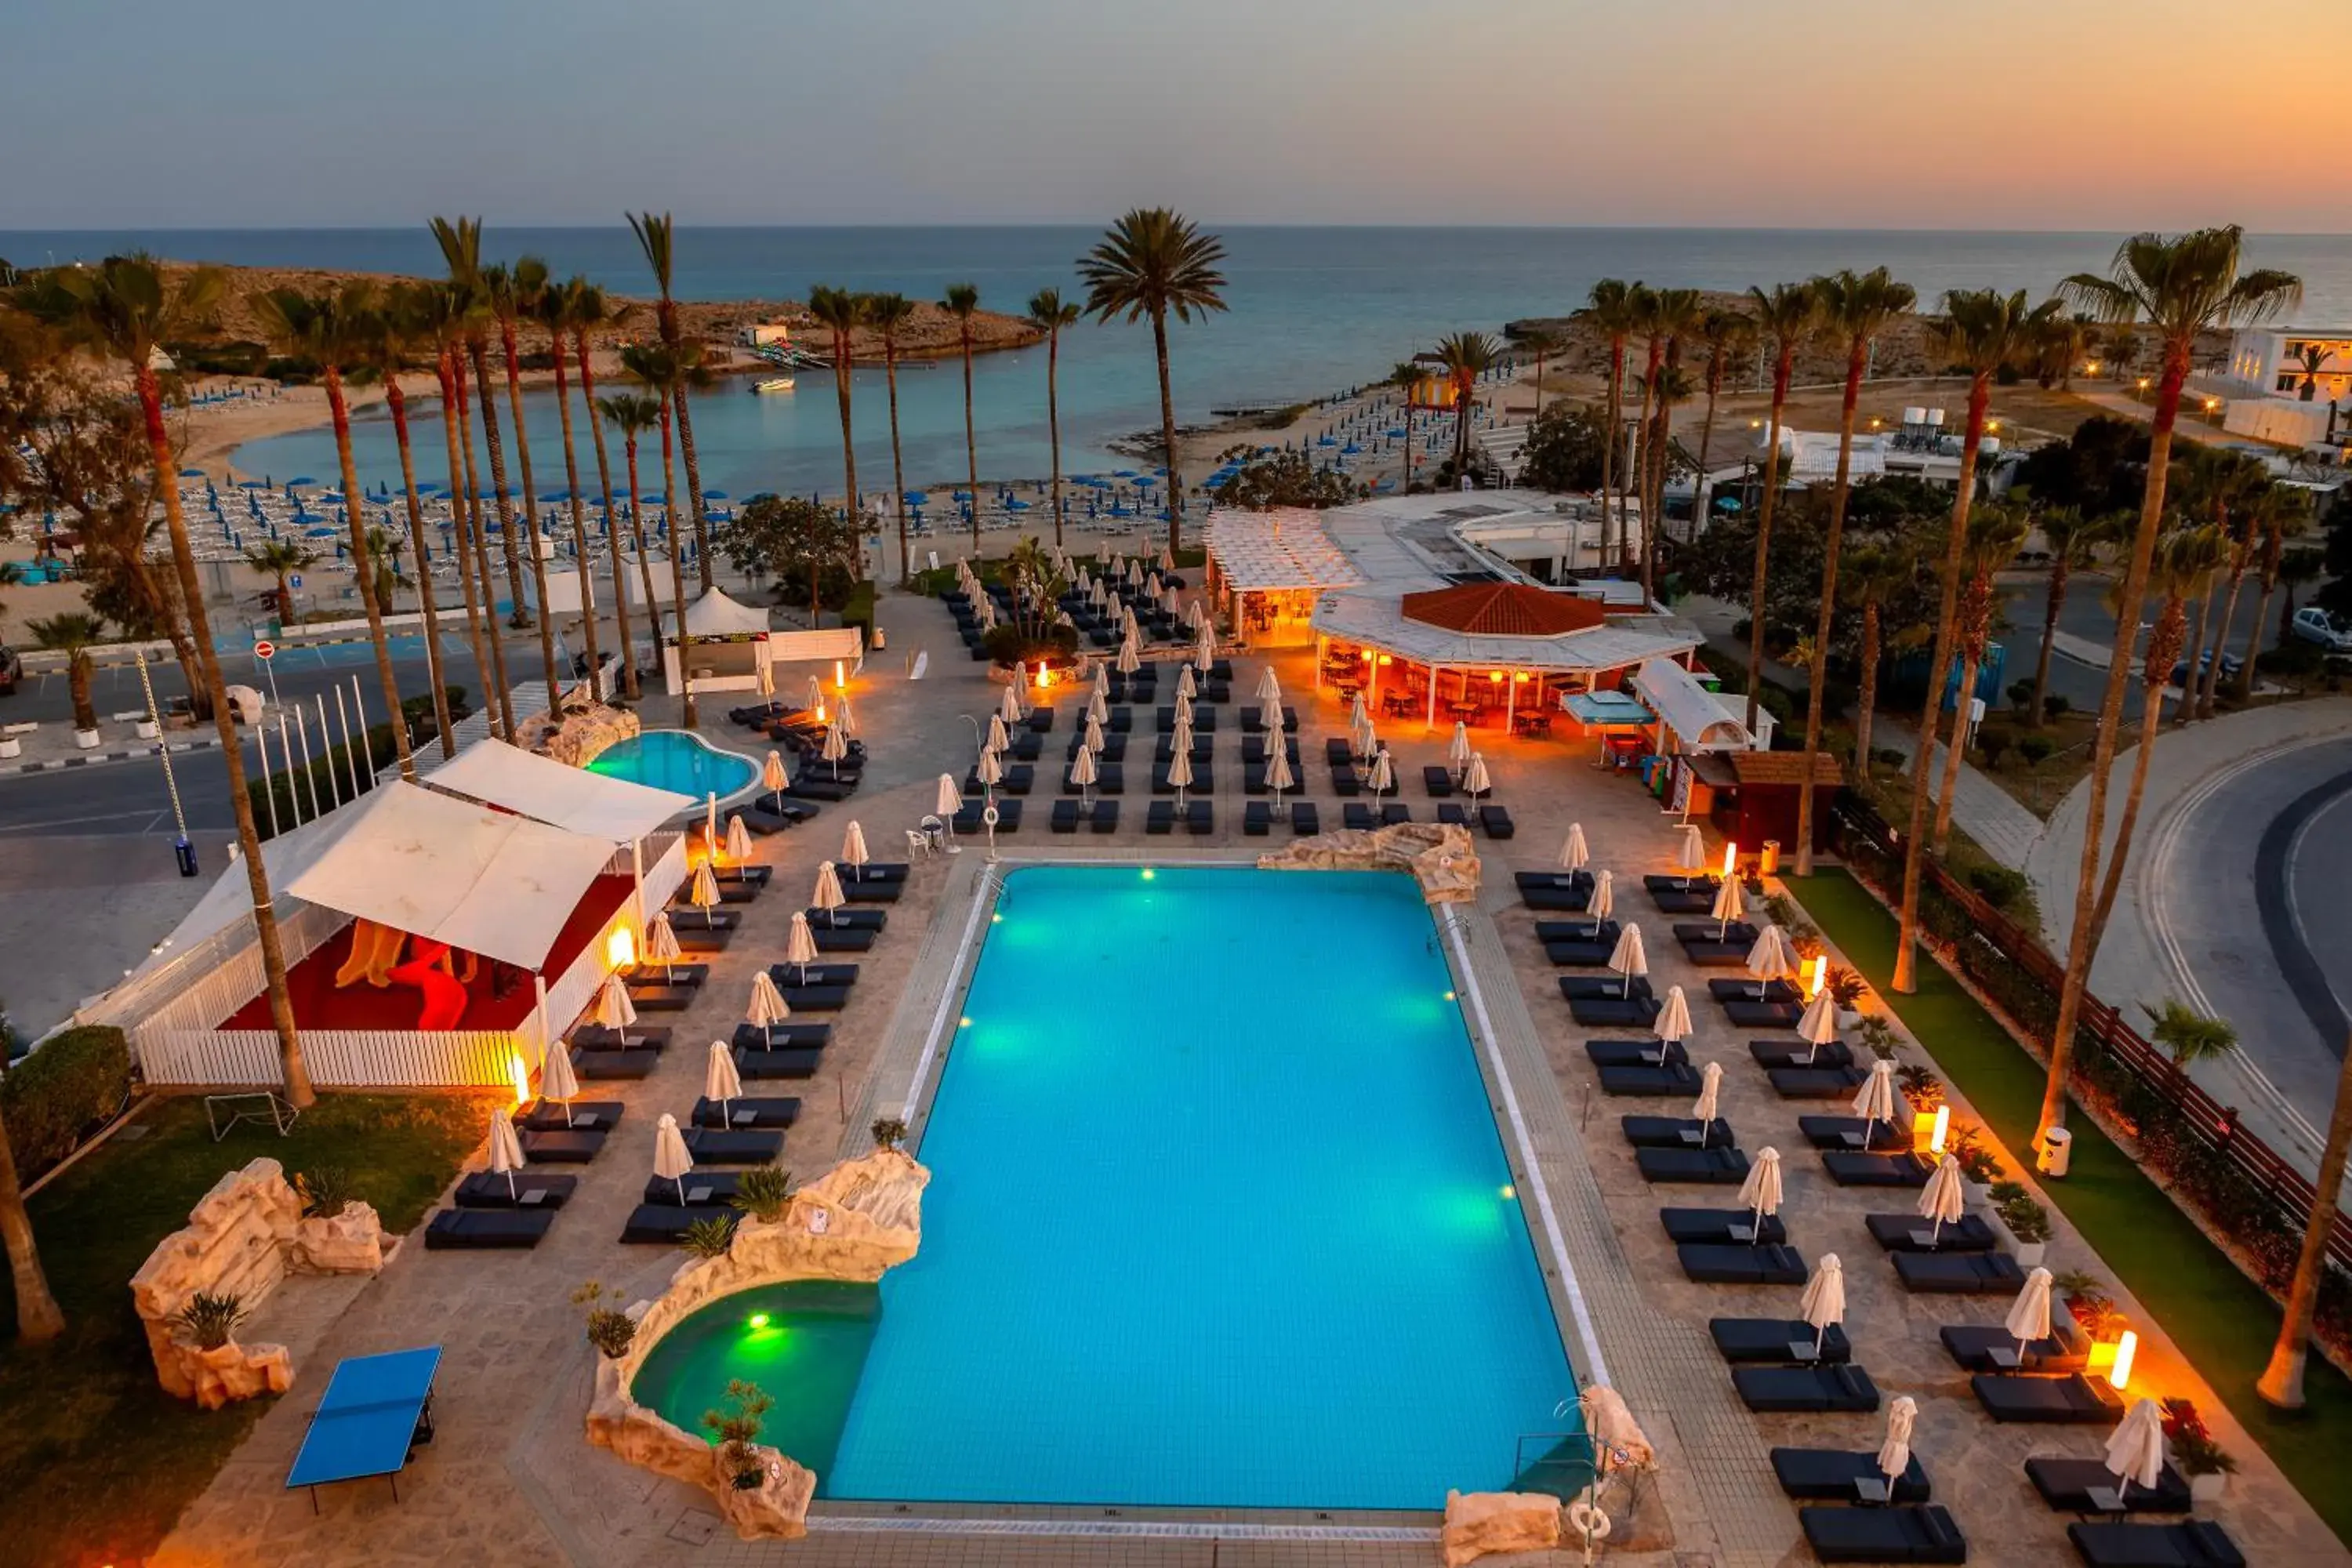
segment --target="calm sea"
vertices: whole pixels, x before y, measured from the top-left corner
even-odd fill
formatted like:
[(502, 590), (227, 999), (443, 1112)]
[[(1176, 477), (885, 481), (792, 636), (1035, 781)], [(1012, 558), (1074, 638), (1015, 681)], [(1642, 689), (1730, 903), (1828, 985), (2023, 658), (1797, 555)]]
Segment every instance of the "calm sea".
[[(1228, 311), (1172, 330), (1173, 374), (1181, 420), (1201, 420), (1214, 407), (1299, 402), (1370, 380), (1446, 332), (1571, 310), (1599, 277), (1640, 278), (1656, 285), (1738, 289), (1840, 268), (1886, 265), (1931, 302), (1948, 289), (1993, 286), (2044, 292), (2069, 271), (2104, 269), (2120, 237), (2104, 234), (1714, 230), (1236, 227), (1225, 230)], [(803, 298), (815, 283), (935, 299), (953, 281), (976, 283), (985, 307), (1015, 312), (1042, 286), (1079, 295), (1074, 261), (1097, 237), (1087, 228), (684, 228), (677, 237), (677, 293), (693, 300)], [(790, 396), (756, 396), (732, 384), (698, 402), (695, 425), (707, 485), (740, 496), (761, 489), (839, 489), (839, 423), (829, 376), (817, 374)], [(0, 255), (24, 266), (143, 247), (163, 256), (232, 263), (437, 274), (439, 256), (423, 229), (0, 233)], [(1066, 471), (1124, 467), (1103, 448), (1108, 439), (1156, 425), (1156, 391), (1148, 328), (1120, 324), (1081, 327), (1065, 340), (1060, 385)], [(974, 372), (982, 479), (1042, 477), (1047, 468), (1043, 350), (984, 356)], [(963, 473), (961, 379), (950, 364), (901, 373), (901, 424), (909, 486), (940, 487)], [(649, 294), (652, 281), (626, 229), (491, 229), (485, 243), (492, 257), (540, 254), (559, 275), (580, 272), (619, 292)], [(2254, 263), (2294, 270), (2306, 282), (2303, 321), (2352, 322), (2352, 236), (2261, 236), (2250, 244)], [(856, 426), (862, 487), (886, 488), (890, 457), (879, 372), (856, 376)], [(314, 433), (251, 443), (237, 462), (256, 474), (329, 473), (331, 445)], [(552, 395), (533, 398), (534, 467), (541, 476), (559, 471)], [(365, 481), (398, 479), (386, 429), (364, 430), (358, 457)], [(443, 472), (435, 447), (419, 452), (425, 473)]]

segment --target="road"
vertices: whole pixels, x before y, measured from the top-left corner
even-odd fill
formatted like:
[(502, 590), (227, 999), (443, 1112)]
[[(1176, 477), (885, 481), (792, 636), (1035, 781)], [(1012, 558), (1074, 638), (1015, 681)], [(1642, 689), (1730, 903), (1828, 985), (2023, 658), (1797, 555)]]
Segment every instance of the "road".
[[(2032, 679), (2041, 644), (2047, 596), (2046, 577), (2002, 582), (2002, 612), (2011, 625), (1995, 636), (2006, 651), (2005, 684)], [(2116, 623), (2105, 602), (2109, 584), (2105, 578), (2074, 575), (2058, 621), (2060, 630), (2105, 647), (2112, 645)], [(2050, 689), (2065, 698), (2074, 711), (2095, 711), (2103, 699), (2106, 670), (2067, 657), (2062, 651), (2052, 659)], [(2260, 580), (2250, 575), (2242, 588), (2235, 616), (2236, 634), (2229, 643), (2229, 652), (2243, 658)], [(2264, 650), (2278, 646), (2278, 599), (2273, 596), (2259, 642)], [(2137, 679), (2126, 711), (2137, 722)], [(2136, 646), (2145, 647), (2145, 625)]]

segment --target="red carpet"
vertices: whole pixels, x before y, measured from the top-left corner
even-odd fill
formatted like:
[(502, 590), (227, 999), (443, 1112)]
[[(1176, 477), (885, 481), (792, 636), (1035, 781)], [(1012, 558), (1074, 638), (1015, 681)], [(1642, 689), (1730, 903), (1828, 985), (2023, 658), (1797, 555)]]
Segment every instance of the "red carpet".
[[(424, 995), (416, 987), (394, 984), (379, 990), (360, 980), (339, 991), (333, 978), (350, 954), (352, 926), (347, 925), (328, 942), (289, 971), (289, 989), (298, 1026), (304, 1028), (415, 1031), (424, 1009)], [(480, 960), (463, 1010), (453, 1028), (463, 1030), (510, 1029), (521, 1024), (534, 1005), (535, 995), (529, 973)], [(551, 980), (563, 973), (632, 895), (630, 879), (607, 876), (593, 883), (560, 932), (547, 958), (545, 972)], [(266, 995), (256, 995), (219, 1026), (225, 1029), (266, 1029), (272, 1026)], [(504, 994), (492, 996), (493, 974), (503, 974)]]

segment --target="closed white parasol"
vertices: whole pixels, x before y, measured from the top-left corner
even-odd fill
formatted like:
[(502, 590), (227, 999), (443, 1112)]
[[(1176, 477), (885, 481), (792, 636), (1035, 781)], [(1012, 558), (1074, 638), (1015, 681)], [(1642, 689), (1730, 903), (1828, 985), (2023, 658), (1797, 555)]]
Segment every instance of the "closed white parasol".
[(764, 1030), (784, 1022), (791, 1016), (791, 1010), (780, 994), (772, 976), (764, 968), (755, 973), (746, 1018), (749, 1023)]
[(540, 1095), (542, 1103), (551, 1100), (563, 1106), (567, 1126), (571, 1125), (571, 1107), (569, 1102), (580, 1094), (580, 1087), (567, 1050), (560, 1047), (548, 1052), (542, 1064)]
[(1947, 1223), (1957, 1223), (1964, 1216), (1966, 1210), (1963, 1176), (1957, 1160), (1949, 1153), (1942, 1157), (1917, 1200), (1917, 1214), (1931, 1220), (1931, 1248), (1940, 1237), (1940, 1227)]
[(1491, 777), (1482, 754), (1475, 752), (1470, 754), (1462, 784), (1464, 791), (1474, 798), (1483, 797), (1492, 793)]
[(750, 861), (753, 853), (751, 835), (740, 813), (729, 816), (724, 841), (726, 859), (740, 864)]
[(1784, 936), (1778, 925), (1767, 924), (1759, 933), (1748, 954), (1746, 967), (1748, 973), (1758, 981), (1758, 995), (1759, 1000), (1765, 995), (1770, 983), (1790, 972), (1795, 967)]
[(1718, 921), (1718, 941), (1727, 940), (1729, 923), (1743, 919), (1745, 910), (1744, 896), (1741, 884), (1737, 878), (1729, 878), (1723, 880), (1718, 887), (1710, 912)]
[(513, 1173), (524, 1165), (525, 1158), (509, 1112), (502, 1108), (494, 1111), (490, 1128), (489, 1153), (491, 1173), (507, 1175), (510, 1201), (518, 1195)]
[(599, 989), (593, 1015), (594, 1022), (601, 1026), (614, 1031), (624, 1047), (627, 1044), (625, 1029), (637, 1019), (635, 1010), (628, 995), (625, 984), (616, 972), (608, 975)]
[(1718, 1117), (1722, 1068), (1718, 1062), (1709, 1061), (1702, 1068), (1700, 1092), (1693, 1107), (1692, 1117), (1700, 1123), (1701, 1146), (1706, 1147), (1712, 1122)]
[(1672, 1043), (1687, 1038), (1693, 1032), (1692, 1019), (1684, 990), (1679, 984), (1670, 987), (1658, 1017), (1654, 1026), (1654, 1036), (1663, 1041)]
[[(1776, 1215), (1782, 1198), (1781, 1158), (1776, 1147), (1767, 1146), (1760, 1150), (1738, 1193), (1738, 1201), (1751, 1210), (1751, 1221), (1759, 1223), (1761, 1218)], [(1760, 1223), (1752, 1227), (1760, 1232)]]
[(1283, 793), (1295, 786), (1296, 780), (1288, 761), (1287, 747), (1277, 741), (1269, 752), (1266, 773), (1266, 784), (1276, 799), (1278, 807)]
[(704, 1097), (719, 1102), (722, 1124), (731, 1122), (730, 1106), (732, 1100), (743, 1097), (742, 1086), (728, 1042), (715, 1039), (709, 1043), (707, 1059)]
[(1882, 1059), (1873, 1064), (1869, 1077), (1858, 1091), (1851, 1106), (1853, 1112), (1873, 1125), (1881, 1121), (1892, 1122), (1895, 1116), (1895, 1099), (1892, 1061)]
[(693, 1160), (673, 1114), (664, 1112), (656, 1125), (656, 1141), (654, 1157), (654, 1172), (657, 1178), (673, 1180), (677, 1184), (680, 1203), (684, 1203), (683, 1177), (693, 1169)]
[(2164, 1465), (2164, 1441), (2161, 1408), (2152, 1397), (2137, 1397), (2105, 1443), (2105, 1468), (2122, 1481), (2146, 1488), (2153, 1488), (2158, 1484)]
[(1909, 1468), (1911, 1460), (1910, 1442), (1916, 1414), (1916, 1404), (1910, 1396), (1897, 1396), (1890, 1405), (1885, 1436), (1877, 1456), (1878, 1469), (1892, 1482), (1898, 1480)]
[(1845, 1292), (1842, 1263), (1835, 1252), (1822, 1255), (1809, 1279), (1800, 1303), (1802, 1321), (1817, 1330), (1816, 1349), (1823, 1342), (1827, 1327), (1841, 1323), (1845, 1307)]
[(1269, 663), (1262, 668), (1260, 677), (1254, 689), (1254, 694), (1262, 704), (1278, 704), (1281, 694), (1279, 680), (1274, 666)]
[(1808, 1061), (1814, 1059), (1821, 1046), (1831, 1043), (1837, 1038), (1834, 997), (1824, 988), (1811, 999), (1798, 1022), (1798, 1034), (1809, 1043)]
[(1684, 873), (1683, 883), (1686, 889), (1692, 876), (1706, 869), (1707, 858), (1702, 834), (1696, 824), (1685, 824), (1677, 829), (1677, 847), (1675, 861), (1675, 868)]
[(1178, 809), (1183, 809), (1185, 793), (1194, 780), (1189, 748), (1179, 748), (1172, 753), (1168, 769), (1168, 781), (1176, 793)]
[(2030, 1272), (2018, 1296), (2013, 1301), (2004, 1320), (2005, 1330), (2018, 1342), (2021, 1359), (2024, 1347), (2036, 1341), (2047, 1338), (2051, 1331), (2053, 1277), (2049, 1268), (2038, 1267)]
[(707, 860), (695, 867), (689, 888), (689, 904), (703, 911), (706, 929), (715, 927), (715, 919), (711, 912), (721, 900), (715, 877)]
[(779, 752), (772, 749), (767, 753), (762, 766), (761, 787), (774, 797), (777, 807), (781, 809), (781, 795), (788, 784), (786, 771)]
[(825, 914), (829, 929), (838, 926), (836, 912), (847, 902), (833, 863), (829, 861), (820, 862), (814, 886), (811, 906)]
[(1467, 763), (1472, 752), (1472, 748), (1466, 723), (1456, 720), (1447, 749), (1447, 758), (1458, 773)]
[(666, 912), (657, 910), (647, 923), (645, 937), (645, 957), (648, 963), (659, 963), (664, 966), (666, 981), (673, 977), (670, 967), (683, 958), (683, 951)]
[(1586, 837), (1580, 822), (1570, 824), (1563, 841), (1559, 859), (1560, 867), (1571, 872), (1583, 869), (1589, 864), (1590, 855)]
[(1607, 963), (1607, 969), (1625, 978), (1621, 994), (1630, 997), (1630, 988), (1633, 978), (1647, 976), (1646, 957), (1639, 926), (1635, 923), (1628, 923), (1623, 927)]
[(1079, 789), (1083, 805), (1090, 802), (1089, 790), (1099, 780), (1095, 749), (1083, 746), (1071, 763), (1070, 782)]

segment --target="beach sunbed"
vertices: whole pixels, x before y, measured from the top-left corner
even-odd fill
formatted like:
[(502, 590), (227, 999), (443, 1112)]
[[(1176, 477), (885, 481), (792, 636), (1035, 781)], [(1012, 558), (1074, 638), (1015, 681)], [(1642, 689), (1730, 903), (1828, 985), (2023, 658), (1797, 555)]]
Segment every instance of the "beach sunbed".
[[(1771, 1465), (1784, 1495), (1801, 1500), (1856, 1502), (1862, 1500), (1856, 1483), (1887, 1483), (1875, 1450), (1857, 1451), (1777, 1447), (1770, 1451)], [(1931, 1486), (1916, 1453), (1901, 1475), (1895, 1479), (1881, 1500), (1899, 1504), (1927, 1503), (1931, 1498)]]
[(815, 947), (820, 953), (865, 952), (872, 949), (878, 933), (872, 929), (835, 926), (812, 920), (810, 931)]
[(1649, 896), (1662, 912), (1670, 915), (1704, 915), (1712, 909), (1715, 898), (1714, 891), (1696, 888), (1688, 891), (1651, 888)]
[(511, 1118), (518, 1131), (604, 1129), (609, 1130), (623, 1118), (625, 1103), (617, 1100), (576, 1100), (567, 1103), (542, 1100), (534, 1103), (527, 1111), (519, 1111)]
[(723, 1103), (705, 1097), (698, 1099), (691, 1115), (692, 1125), (703, 1128), (757, 1128), (782, 1129), (793, 1126), (802, 1108), (802, 1100), (795, 1098), (740, 1097)]
[(1656, 1066), (1600, 1068), (1598, 1077), (1602, 1092), (1613, 1096), (1663, 1098), (1693, 1096), (1699, 1088), (1698, 1075), (1685, 1061)]
[(1728, 1021), (1737, 1028), (1776, 1029), (1793, 1028), (1801, 1016), (1801, 1007), (1794, 1002), (1759, 1002), (1752, 999), (1718, 1000)]
[(1644, 1181), (1660, 1184), (1739, 1185), (1747, 1176), (1750, 1163), (1743, 1151), (1729, 1147), (1687, 1148), (1641, 1147), (1636, 1151), (1637, 1167)]
[(782, 1134), (774, 1131), (716, 1130), (698, 1127), (686, 1130), (683, 1136), (694, 1162), (722, 1166), (772, 1163), (782, 1151)]
[(722, 1204), (698, 1207), (646, 1203), (632, 1210), (617, 1240), (625, 1244), (647, 1245), (675, 1244), (682, 1238), (690, 1226), (707, 1220), (719, 1220), (732, 1228), (740, 1218), (739, 1212)]
[(2055, 1375), (1978, 1373), (1970, 1378), (1972, 1391), (1989, 1415), (1999, 1422), (2107, 1426), (2119, 1422), (2126, 1406), (2104, 1378), (2094, 1379), (2079, 1372)]
[(1738, 967), (1745, 963), (1753, 943), (1706, 940), (1685, 940), (1679, 943), (1686, 958), (1694, 966), (1718, 968)]
[(1760, 995), (1759, 983), (1752, 979), (1717, 978), (1707, 982), (1710, 994), (1717, 1002), (1755, 1001), (1801, 1004), (1801, 999), (1796, 990), (1786, 982), (1775, 979), (1762, 984)]
[(585, 1163), (593, 1160), (603, 1147), (609, 1134), (606, 1129), (600, 1127), (518, 1131), (518, 1142), (528, 1163), (549, 1164)]
[(1890, 1252), (1960, 1254), (1990, 1252), (1995, 1247), (1995, 1237), (1987, 1222), (1976, 1215), (1966, 1215), (1959, 1220), (1938, 1225), (1914, 1214), (1874, 1214), (1865, 1216), (1866, 1228), (1881, 1247)]
[(437, 1211), (428, 1226), (424, 1242), (427, 1249), (530, 1249), (544, 1237), (554, 1218), (553, 1212), (541, 1208), (452, 1208)]
[(1643, 1000), (1653, 996), (1650, 984), (1645, 976), (1628, 977), (1612, 973), (1607, 975), (1558, 977), (1556, 983), (1562, 996), (1569, 1000)]
[(1246, 837), (1265, 837), (1270, 835), (1272, 825), (1271, 808), (1268, 803), (1261, 800), (1252, 800), (1245, 804), (1244, 828)]
[(452, 1198), (459, 1208), (531, 1209), (560, 1209), (577, 1188), (577, 1176), (518, 1170), (510, 1174), (485, 1171), (467, 1173), (459, 1181)]
[(2079, 1522), (2069, 1525), (2067, 1533), (2078, 1554), (2093, 1568), (2245, 1568), (2247, 1559), (2221, 1526), (2209, 1521), (2193, 1521), (2183, 1523)]
[(1773, 1367), (1753, 1366), (1735, 1367), (1732, 1373), (1734, 1388), (1748, 1409), (1763, 1413), (1798, 1413), (1817, 1412), (1867, 1413), (1879, 1409), (1880, 1393), (1865, 1370), (1850, 1363), (1832, 1365)]
[(1686, 1276), (1696, 1282), (1731, 1285), (1803, 1285), (1809, 1273), (1801, 1255), (1789, 1245), (1760, 1243), (1748, 1244), (1678, 1243), (1677, 1257)]
[(574, 1049), (572, 1058), (576, 1076), (584, 1080), (607, 1081), (639, 1079), (648, 1077), (659, 1064), (660, 1052), (648, 1048), (624, 1049)]
[(2119, 1479), (2101, 1459), (2037, 1456), (2027, 1458), (2024, 1468), (2028, 1479), (2053, 1510), (2078, 1513), (2110, 1512), (2090, 1495), (2095, 1490), (2108, 1493), (2128, 1512), (2188, 1513), (2193, 1507), (2188, 1480), (2171, 1464), (2163, 1465), (2154, 1488)]
[(814, 1048), (739, 1049), (733, 1054), (739, 1076), (746, 1080), (774, 1079), (804, 1079), (814, 1076), (821, 1064), (822, 1052)]
[(1731, 1148), (1738, 1142), (1727, 1121), (1719, 1118), (1704, 1124), (1691, 1118), (1629, 1114), (1621, 1117), (1621, 1130), (1628, 1144), (1637, 1148), (1695, 1149), (1706, 1147)]
[(1477, 808), (1477, 818), (1480, 828), (1493, 840), (1507, 840), (1516, 837), (1516, 826), (1507, 807), (1498, 805), (1486, 804)]
[(1751, 1057), (1758, 1065), (1766, 1068), (1851, 1067), (1853, 1059), (1850, 1048), (1842, 1041), (1834, 1040), (1814, 1047), (1801, 1039), (1755, 1039), (1748, 1042)]
[(1748, 1209), (1713, 1209), (1669, 1207), (1657, 1211), (1667, 1237), (1674, 1242), (1724, 1245), (1785, 1244), (1788, 1239), (1784, 1224), (1778, 1215), (1759, 1216)]
[[(804, 910), (803, 914), (814, 931), (858, 931), (877, 932), (886, 929), (889, 912), (886, 910), (860, 907), (845, 907), (826, 910), (812, 907)], [(874, 884), (877, 890), (887, 884)]]
[(1313, 802), (1298, 801), (1292, 804), (1289, 809), (1291, 827), (1294, 837), (1311, 837), (1319, 834), (1319, 813)]
[(1822, 1155), (1823, 1169), (1838, 1185), (1850, 1186), (1917, 1187), (1925, 1186), (1932, 1168), (1911, 1152), (1887, 1154), (1833, 1151)]
[(1454, 781), (1448, 768), (1435, 764), (1424, 765), (1422, 771), (1425, 791), (1432, 799), (1450, 798), (1454, 794)]
[(1957, 1294), (2012, 1294), (2023, 1286), (2025, 1276), (2013, 1257), (2005, 1253), (1898, 1252), (1892, 1256), (1897, 1276), (1906, 1289), (1914, 1293)]
[(1104, 835), (1117, 832), (1121, 805), (1118, 800), (1097, 800), (1083, 814), (1092, 834)]
[(1768, 1079), (1777, 1094), (1784, 1099), (1801, 1100), (1850, 1099), (1864, 1080), (1864, 1075), (1854, 1068), (1813, 1067), (1810, 1068), (1779, 1068), (1769, 1070)]
[(1349, 800), (1343, 805), (1343, 826), (1348, 830), (1370, 832), (1380, 826), (1379, 817), (1371, 807), (1358, 801)]
[(1811, 1146), (1824, 1151), (1895, 1152), (1908, 1149), (1914, 1141), (1910, 1130), (1886, 1120), (1870, 1121), (1854, 1116), (1811, 1115), (1799, 1117), (1799, 1130)]
[(1841, 1364), (1851, 1361), (1852, 1345), (1842, 1325), (1832, 1324), (1819, 1331), (1801, 1319), (1716, 1318), (1709, 1321), (1709, 1332), (1720, 1354), (1727, 1363), (1774, 1365), (1797, 1364)]
[(830, 1043), (831, 1024), (788, 1021), (783, 1023), (763, 1026), (746, 1022), (739, 1023), (735, 1027), (730, 1042), (737, 1049), (755, 1055), (766, 1051), (794, 1050), (820, 1050)]
[(643, 1204), (678, 1206), (708, 1207), (728, 1204), (739, 1190), (740, 1173), (733, 1171), (705, 1171), (698, 1169), (678, 1179), (649, 1175), (640, 1196)]
[(2089, 1342), (2063, 1308), (2053, 1306), (2051, 1336), (2027, 1342), (2022, 1350), (2003, 1325), (1944, 1325), (1939, 1330), (1939, 1339), (1955, 1363), (1970, 1372), (2055, 1373), (2084, 1371), (2087, 1367)]
[(1967, 1541), (1944, 1507), (1932, 1505), (1874, 1508), (1805, 1507), (1799, 1510), (1801, 1525), (1816, 1558), (1823, 1563), (1965, 1563), (1968, 1560)]

